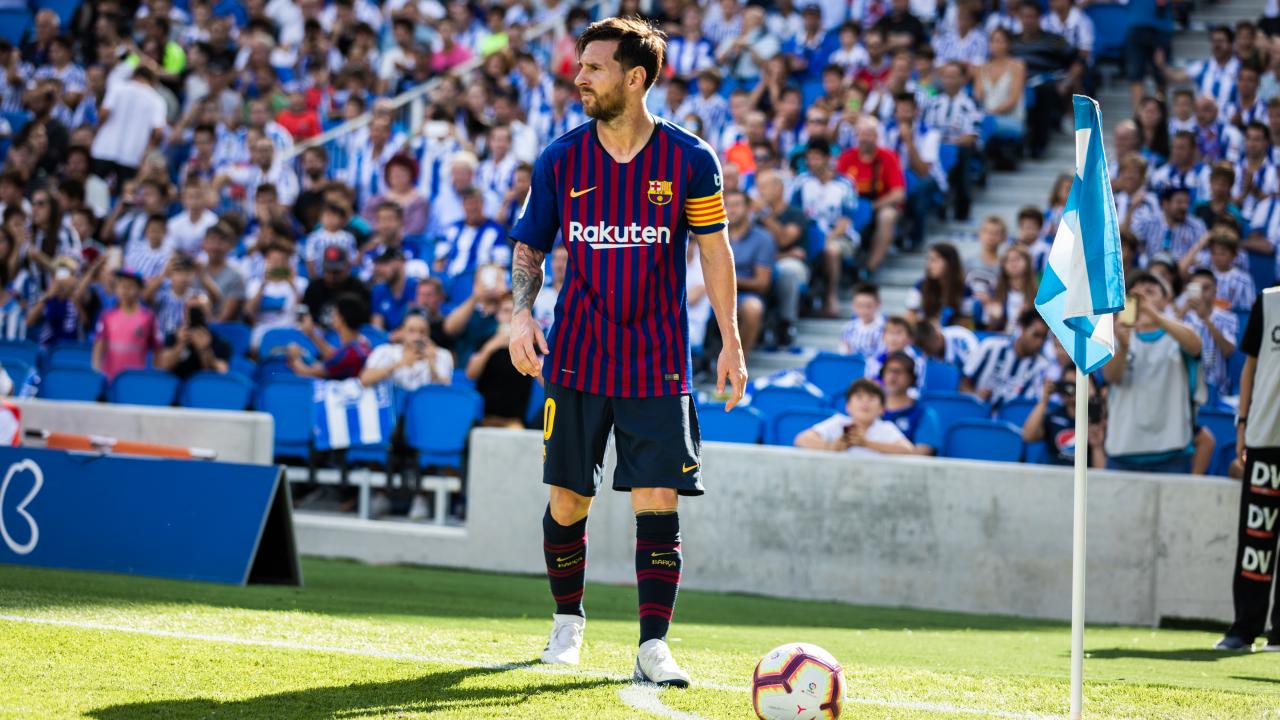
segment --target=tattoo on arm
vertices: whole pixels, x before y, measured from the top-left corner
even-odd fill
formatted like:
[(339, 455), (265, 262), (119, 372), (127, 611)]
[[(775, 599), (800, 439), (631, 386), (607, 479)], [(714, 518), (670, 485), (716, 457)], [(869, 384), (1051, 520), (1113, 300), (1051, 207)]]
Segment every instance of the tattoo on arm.
[(532, 310), (534, 300), (542, 288), (544, 277), (543, 264), (545, 257), (545, 252), (537, 250), (523, 243), (516, 243), (512, 274), (512, 291), (515, 310), (527, 309)]

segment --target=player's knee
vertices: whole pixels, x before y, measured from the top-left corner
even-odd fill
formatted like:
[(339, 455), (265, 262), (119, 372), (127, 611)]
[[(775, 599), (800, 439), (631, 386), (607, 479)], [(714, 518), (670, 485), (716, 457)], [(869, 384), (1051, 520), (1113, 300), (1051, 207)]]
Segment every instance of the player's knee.
[(678, 492), (672, 488), (632, 488), (632, 497), (633, 511), (637, 513), (646, 512), (668, 512), (677, 510), (678, 500)]
[(588, 515), (592, 499), (553, 485), (549, 505), (552, 517), (557, 523), (563, 526), (568, 526), (580, 521)]

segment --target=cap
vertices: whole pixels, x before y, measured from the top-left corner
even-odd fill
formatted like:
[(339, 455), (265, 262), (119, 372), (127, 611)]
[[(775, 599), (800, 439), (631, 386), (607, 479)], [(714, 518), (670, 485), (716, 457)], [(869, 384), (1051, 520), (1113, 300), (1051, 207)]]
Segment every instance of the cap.
[(349, 269), (349, 259), (346, 254), (341, 248), (334, 246), (329, 246), (323, 252), (323, 271), (330, 272), (345, 271)]
[(376, 259), (376, 262), (386, 262), (394, 260), (404, 260), (404, 253), (399, 247), (390, 247), (383, 250)]
[(801, 10), (802, 14), (807, 14), (812, 13), (820, 15), (822, 14), (822, 9), (819, 3), (813, 2), (805, 3)]
[(137, 271), (131, 268), (120, 268), (115, 271), (115, 276), (119, 278), (129, 279), (134, 281), (140, 285), (140, 286), (144, 284), (144, 280), (141, 274)]

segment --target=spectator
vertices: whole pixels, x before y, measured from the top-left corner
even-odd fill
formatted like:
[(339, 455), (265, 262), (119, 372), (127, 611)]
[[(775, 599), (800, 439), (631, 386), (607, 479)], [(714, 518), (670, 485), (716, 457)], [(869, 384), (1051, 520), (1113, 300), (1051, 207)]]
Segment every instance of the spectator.
[(1231, 379), (1228, 373), (1227, 361), (1235, 352), (1236, 339), (1239, 334), (1239, 322), (1233, 313), (1219, 306), (1215, 301), (1217, 289), (1213, 272), (1202, 269), (1193, 272), (1182, 296), (1176, 307), (1177, 316), (1197, 333), (1201, 339), (1202, 349), (1200, 359), (1203, 364), (1205, 384), (1216, 391), (1220, 397), (1231, 396)]
[(1051, 361), (1043, 352), (1049, 329), (1034, 307), (1022, 311), (1017, 317), (1019, 332), (1016, 337), (1005, 335), (990, 336), (981, 341), (964, 366), (960, 384), (961, 392), (971, 393), (995, 407), (1017, 398), (1034, 398), (1050, 369)]
[(948, 183), (954, 195), (955, 220), (963, 222), (969, 218), (972, 196), (967, 175), (970, 162), (978, 143), (982, 115), (973, 99), (963, 92), (966, 81), (964, 65), (952, 60), (941, 67), (939, 76), (943, 93), (934, 98), (926, 113), (926, 120), (929, 126), (940, 131), (942, 143), (957, 146), (957, 158), (948, 177)]
[(798, 176), (794, 181), (791, 204), (804, 212), (823, 236), (822, 267), (826, 290), (823, 314), (828, 317), (838, 317), (838, 290), (841, 267), (844, 259), (852, 257), (861, 239), (852, 223), (858, 200), (856, 190), (847, 177), (835, 173), (832, 166), (830, 148), (826, 142), (815, 142), (808, 145), (806, 150), (807, 172)]
[(1032, 98), (1027, 136), (1028, 147), (1033, 158), (1042, 157), (1046, 148), (1050, 130), (1058, 124), (1062, 113), (1063, 101), (1080, 82), (1083, 69), (1075, 49), (1060, 35), (1043, 31), (1041, 24), (1041, 7), (1038, 2), (1023, 2), (1018, 9), (1023, 31), (1014, 38), (1011, 50), (1012, 55), (1026, 62), (1026, 71), (1029, 76), (1066, 73), (1066, 77), (1056, 82), (1045, 82), (1038, 85), (1031, 92)]
[(279, 160), (276, 146), (269, 137), (259, 134), (251, 134), (249, 161), (224, 167), (214, 179), (213, 184), (214, 191), (221, 193), (228, 185), (232, 186), (230, 192), (231, 198), (240, 200), (241, 209), (247, 216), (253, 212), (252, 202), (257, 198), (259, 189), (269, 185), (274, 189), (278, 204), (291, 207), (298, 197), (299, 187), (297, 178), (291, 166)]
[(1011, 320), (1018, 318), (1024, 309), (1032, 307), (1038, 288), (1037, 275), (1029, 252), (1021, 246), (1014, 246), (1007, 249), (1001, 259), (999, 275), (993, 292), (985, 296), (976, 294), (975, 313), (975, 326), (981, 330), (1012, 334)]
[(471, 275), (481, 265), (495, 264), (507, 268), (511, 261), (511, 244), (507, 241), (505, 230), (486, 214), (482, 192), (474, 188), (468, 188), (459, 193), (462, 200), (463, 217), (444, 229), (444, 235), (436, 247), (435, 272), (448, 279)]
[(1140, 225), (1133, 227), (1133, 232), (1143, 244), (1145, 253), (1149, 257), (1159, 252), (1172, 254), (1175, 264), (1190, 253), (1194, 257), (1193, 250), (1198, 251), (1197, 242), (1207, 232), (1204, 223), (1194, 216), (1189, 215), (1190, 193), (1185, 187), (1171, 187), (1160, 193), (1162, 214), (1149, 218)]
[(366, 361), (372, 351), (370, 343), (359, 331), (369, 321), (369, 311), (367, 303), (357, 295), (342, 295), (334, 302), (333, 327), (338, 336), (339, 346), (334, 348), (307, 315), (303, 316), (300, 328), (316, 346), (318, 354), (317, 362), (308, 363), (304, 358), (302, 346), (290, 344), (287, 349), (288, 366), (296, 375), (321, 379), (340, 380), (359, 377)]
[[(956, 9), (954, 26), (945, 26), (935, 33), (932, 43), (938, 64), (946, 64), (956, 61), (971, 71), (975, 70), (988, 59), (988, 36), (980, 26), (981, 8), (978, 3), (969, 0), (955, 5)], [(915, 42), (912, 47), (918, 46), (920, 42)]]
[(1124, 63), (1126, 76), (1130, 84), (1131, 105), (1136, 107), (1143, 96), (1145, 79), (1149, 74), (1157, 83), (1164, 82), (1163, 60), (1157, 61), (1157, 57), (1169, 57), (1172, 52), (1172, 36), (1173, 28), (1170, 4), (1159, 0), (1132, 0), (1129, 4), (1128, 23), (1125, 38)]
[(1008, 240), (1008, 232), (1006, 222), (996, 214), (986, 218), (978, 228), (977, 235), (979, 250), (977, 257), (968, 264), (965, 281), (977, 298), (989, 297), (993, 295), (1001, 270), (1001, 252)]
[(417, 280), (408, 276), (405, 271), (405, 260), (403, 252), (396, 248), (387, 248), (375, 263), (375, 277), (380, 281), (372, 288), (372, 324), (380, 329), (389, 330), (399, 327), (417, 294)]
[(346, 229), (349, 217), (349, 208), (337, 202), (326, 202), (321, 215), (321, 227), (308, 235), (305, 241), (305, 257), (309, 273), (312, 277), (321, 275), (322, 269), (321, 264), (328, 248), (336, 248), (350, 260), (356, 256), (357, 244), (355, 236)]
[(263, 264), (263, 274), (261, 278), (254, 278), (249, 281), (246, 291), (249, 298), (245, 313), (253, 329), (251, 336), (251, 346), (256, 349), (265, 333), (272, 329), (296, 327), (297, 321), (297, 309), (307, 286), (307, 280), (297, 275), (291, 259), (291, 249), (284, 244), (272, 243), (262, 248)]
[(99, 112), (99, 128), (94, 136), (91, 152), (95, 162), (94, 173), (107, 179), (116, 187), (133, 178), (147, 153), (161, 142), (167, 122), (167, 113), (164, 101), (154, 88), (155, 75), (148, 67), (140, 66), (135, 68), (129, 80), (108, 85), (107, 95)]
[(510, 291), (505, 291), (498, 299), (495, 316), (496, 324), (493, 334), (478, 344), (478, 348), (468, 359), (466, 366), (466, 376), (475, 382), (476, 389), (484, 399), (485, 416), (481, 424), (490, 427), (520, 428), (524, 426), (524, 417), (528, 408), (533, 379), (517, 371), (511, 361), (508, 350), (513, 303)]
[(1236, 94), (1236, 81), (1240, 66), (1239, 59), (1235, 57), (1233, 48), (1234, 34), (1229, 26), (1219, 25), (1209, 29), (1210, 58), (1196, 61), (1185, 68), (1172, 68), (1162, 62), (1167, 53), (1157, 56), (1157, 61), (1167, 81), (1178, 83), (1192, 82), (1200, 96), (1211, 98), (1219, 108), (1225, 107)]
[(69, 258), (58, 258), (54, 263), (53, 279), (46, 291), (27, 311), (26, 324), (29, 328), (35, 328), (36, 341), (43, 347), (47, 348), (64, 341), (73, 342), (79, 340), (82, 313), (74, 293), (76, 286), (76, 263)]
[(1016, 169), (1016, 159), (1021, 153), (1021, 141), (1025, 134), (1026, 104), (1024, 98), (1027, 71), (1025, 62), (1011, 55), (1013, 35), (1005, 28), (998, 28), (990, 34), (990, 58), (975, 68), (974, 96), (987, 117), (992, 118), (993, 134), (988, 140), (990, 152), (994, 153), (998, 169)]
[(163, 214), (156, 214), (148, 217), (143, 226), (143, 242), (133, 244), (126, 247), (124, 255), (125, 266), (135, 269), (145, 280), (149, 280), (163, 273), (172, 253), (172, 247), (166, 244), (167, 220)]
[(302, 297), (302, 301), (315, 324), (330, 330), (333, 326), (337, 298), (348, 295), (354, 295), (360, 298), (367, 304), (371, 303), (370, 288), (352, 273), (348, 256), (339, 247), (330, 247), (325, 250), (321, 266), (322, 274), (313, 282), (309, 282)]
[(1189, 193), (1192, 199), (1209, 197), (1209, 166), (1194, 161), (1197, 151), (1195, 137), (1189, 132), (1181, 131), (1173, 137), (1169, 162), (1155, 170), (1150, 179), (1150, 187), (1158, 193), (1170, 188), (1185, 188)]
[(860, 455), (891, 454), (913, 454), (914, 449), (911, 443), (894, 423), (882, 419), (885, 406), (885, 394), (883, 389), (873, 381), (863, 378), (854, 381), (846, 392), (846, 414), (837, 414), (800, 433), (794, 440), (795, 447)]
[(1236, 165), (1236, 183), (1232, 190), (1232, 196), (1241, 209), (1244, 215), (1251, 215), (1257, 203), (1267, 198), (1280, 194), (1280, 170), (1270, 161), (1271, 137), (1269, 128), (1263, 122), (1252, 122), (1245, 129), (1244, 155)]
[(916, 361), (906, 352), (897, 352), (887, 357), (881, 367), (880, 377), (885, 393), (885, 410), (882, 416), (883, 420), (894, 424), (912, 444), (915, 455), (935, 456), (942, 445), (943, 439), (939, 420), (935, 411), (917, 402), (912, 393), (921, 381), (917, 376)]
[(749, 354), (754, 347), (763, 327), (767, 299), (771, 288), (775, 253), (774, 241), (768, 232), (753, 220), (747, 195), (739, 190), (725, 193), (725, 207), (728, 220), (728, 232), (735, 262), (738, 292), (738, 314), (741, 325), (741, 335), (744, 354)]
[(124, 370), (146, 368), (148, 354), (162, 348), (162, 341), (152, 312), (139, 304), (144, 282), (142, 276), (135, 271), (122, 269), (115, 272), (118, 304), (100, 315), (94, 334), (95, 338), (92, 354), (93, 367), (104, 374), (109, 381)]
[(913, 251), (923, 246), (929, 210), (933, 208), (934, 196), (947, 189), (947, 179), (939, 163), (941, 134), (926, 124), (920, 114), (915, 93), (901, 93), (895, 97), (893, 122), (885, 128), (885, 143), (897, 156), (904, 174), (906, 191), (905, 214), (909, 221), (907, 249)]
[(954, 245), (944, 242), (931, 245), (926, 255), (925, 275), (911, 290), (906, 300), (907, 319), (913, 323), (920, 319), (937, 319), (944, 326), (963, 321), (971, 315), (969, 305), (972, 293), (964, 281), (965, 272), (958, 251)]
[(205, 260), (203, 272), (205, 278), (202, 282), (209, 291), (211, 306), (205, 318), (213, 322), (230, 322), (239, 320), (246, 300), (246, 281), (241, 272), (227, 262), (233, 247), (233, 231), (226, 223), (217, 223), (206, 230), (203, 245)]
[(863, 283), (854, 288), (853, 303), (854, 316), (843, 328), (841, 334), (841, 344), (842, 352), (869, 358), (879, 355), (883, 349), (883, 340), (886, 320), (882, 312), (878, 288), (873, 284)]
[(1195, 101), (1197, 124), (1195, 130), (1197, 143), (1202, 161), (1210, 164), (1224, 159), (1235, 161), (1243, 150), (1244, 139), (1240, 130), (1234, 126), (1219, 119), (1219, 105), (1212, 97), (1200, 96)]
[(1196, 132), (1197, 123), (1194, 115), (1195, 105), (1195, 94), (1191, 89), (1183, 88), (1174, 92), (1172, 104), (1172, 116), (1168, 122), (1168, 133), (1170, 138), (1180, 131)]
[(1202, 351), (1202, 342), (1194, 330), (1165, 313), (1172, 292), (1163, 281), (1148, 273), (1137, 273), (1129, 279), (1129, 291), (1136, 301), (1136, 322), (1131, 325), (1121, 321), (1116, 324), (1116, 354), (1102, 369), (1108, 385), (1108, 420), (1105, 443), (1109, 468), (1136, 471), (1186, 473), (1191, 469), (1195, 396), (1198, 383), (1197, 363)]
[(294, 142), (302, 142), (323, 133), (323, 126), (315, 109), (308, 107), (304, 93), (296, 90), (288, 94), (288, 106), (278, 112), (275, 118), (276, 122), (287, 131)]
[(211, 311), (207, 296), (198, 295), (190, 297), (185, 303), (180, 326), (175, 331), (165, 335), (163, 347), (156, 356), (155, 367), (172, 373), (184, 381), (199, 372), (209, 372), (224, 373), (228, 372), (232, 349), (228, 342), (209, 330), (208, 323)]
[[(1076, 401), (1076, 369), (1073, 364), (1062, 367), (1062, 374), (1057, 381), (1045, 377), (1039, 399), (1022, 426), (1022, 439), (1028, 445), (1043, 441), (1050, 464), (1065, 466), (1073, 465), (1077, 445), (1075, 433)], [(1088, 435), (1089, 467), (1104, 468), (1106, 464), (1106, 454), (1102, 444), (1107, 430), (1103, 413), (1105, 408), (1093, 377), (1089, 376), (1088, 419)]]
[(183, 211), (167, 220), (165, 244), (175, 251), (192, 258), (198, 256), (207, 231), (218, 222), (218, 216), (209, 209), (210, 194), (208, 187), (198, 180), (189, 180), (183, 187), (181, 193)]
[(774, 243), (776, 260), (773, 280), (774, 294), (778, 301), (779, 325), (777, 333), (779, 345), (790, 346), (794, 341), (798, 321), (801, 289), (810, 279), (806, 231), (807, 219), (803, 211), (787, 203), (784, 184), (779, 173), (771, 168), (759, 172), (756, 184), (759, 196), (752, 204), (758, 223), (771, 234)]
[(1253, 123), (1260, 123), (1265, 127), (1268, 119), (1266, 105), (1258, 93), (1260, 82), (1260, 68), (1248, 63), (1240, 65), (1237, 75), (1236, 97), (1222, 107), (1220, 119), (1246, 131), (1247, 141), (1247, 127)]
[(366, 386), (371, 386), (388, 380), (403, 392), (412, 392), (426, 385), (448, 385), (452, 382), (453, 366), (452, 355), (432, 342), (427, 318), (420, 311), (410, 311), (404, 315), (397, 333), (398, 342), (383, 344), (373, 349), (360, 374), (360, 381)]
[(1232, 189), (1236, 181), (1236, 170), (1228, 161), (1219, 161), (1212, 166), (1209, 177), (1209, 195), (1195, 203), (1194, 215), (1210, 228), (1220, 225), (1231, 226), (1238, 236), (1248, 227), (1245, 221), (1246, 215), (1232, 200)]
[(736, 87), (750, 89), (760, 80), (762, 65), (781, 51), (781, 44), (777, 36), (765, 25), (765, 14), (763, 8), (748, 5), (743, 11), (742, 33), (725, 38), (716, 50), (716, 62), (726, 69), (728, 79)]
[[(551, 251), (551, 272), (533, 303), (532, 313), (546, 337), (550, 332), (554, 317), (554, 309), (565, 281), (568, 258), (568, 249), (562, 244), (558, 244)], [(696, 257), (688, 262), (691, 276), (695, 270), (701, 271), (700, 264), (694, 268)], [(691, 334), (694, 333), (694, 323), (691, 318), (690, 325)], [(691, 307), (696, 302), (691, 298), (687, 301)], [(690, 247), (696, 247), (696, 243), (690, 243)], [(695, 343), (691, 341), (691, 345), (699, 345), (702, 343)]]
[(877, 354), (866, 356), (864, 378), (879, 379), (881, 369), (888, 356), (902, 352), (912, 357), (916, 363), (916, 375), (918, 383), (922, 384), (924, 379), (925, 359), (924, 355), (912, 345), (914, 335), (911, 323), (901, 316), (890, 316), (883, 322), (884, 330), (879, 345), (880, 350)]
[(376, 225), (378, 211), (392, 203), (400, 210), (402, 231), (406, 235), (416, 236), (424, 233), (427, 227), (430, 204), (426, 197), (417, 189), (418, 165), (412, 158), (404, 154), (396, 154), (389, 159), (384, 167), (385, 185), (380, 193), (372, 196), (364, 203), (362, 214), (366, 221)]
[(448, 314), (443, 325), (443, 332), (450, 338), (458, 365), (465, 367), (471, 356), (486, 341), (493, 336), (498, 325), (497, 314), (502, 297), (509, 289), (507, 278), (503, 269), (495, 265), (487, 265), (477, 269), (471, 294)]
[(188, 301), (196, 297), (200, 297), (205, 294), (195, 281), (195, 264), (191, 259), (181, 255), (171, 255), (162, 272), (149, 279), (144, 289), (143, 298), (146, 303), (155, 312), (157, 328), (163, 337), (174, 333), (182, 323)]
[(878, 19), (874, 26), (885, 34), (891, 46), (899, 48), (914, 48), (927, 41), (924, 23), (912, 13), (910, 0), (891, 0), (890, 10)]
[(1153, 165), (1157, 166), (1164, 163), (1170, 155), (1170, 133), (1163, 103), (1155, 97), (1144, 97), (1136, 107), (1133, 121), (1138, 130), (1138, 139), (1141, 151)]
[(1217, 301), (1222, 307), (1242, 310), (1246, 310), (1257, 291), (1252, 276), (1240, 267), (1239, 241), (1237, 236), (1225, 227), (1217, 227), (1200, 238), (1193, 250), (1187, 254), (1179, 265), (1180, 274), (1187, 277), (1193, 268), (1208, 269), (1215, 278), (1215, 294), (1209, 301)]
[(853, 180), (859, 196), (871, 202), (873, 213), (872, 224), (866, 228), (856, 228), (859, 232), (870, 230), (872, 241), (865, 267), (868, 273), (875, 272), (881, 264), (895, 233), (901, 207), (906, 198), (906, 187), (901, 165), (893, 151), (879, 145), (880, 124), (874, 117), (866, 116), (859, 121), (857, 128), (857, 146), (846, 151), (840, 157), (836, 168)]

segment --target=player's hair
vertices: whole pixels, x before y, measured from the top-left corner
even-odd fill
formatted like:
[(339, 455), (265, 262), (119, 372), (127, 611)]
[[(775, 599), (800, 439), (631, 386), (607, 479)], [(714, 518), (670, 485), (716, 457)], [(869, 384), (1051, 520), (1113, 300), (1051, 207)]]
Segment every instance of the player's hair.
[(848, 387), (845, 393), (846, 402), (853, 396), (857, 394), (871, 395), (877, 398), (883, 406), (885, 400), (885, 396), (883, 388), (875, 382), (866, 378), (860, 378), (853, 381)]
[(344, 293), (335, 300), (335, 311), (349, 329), (358, 329), (369, 321), (370, 313), (369, 306), (360, 296), (353, 293)]
[(879, 304), (880, 300), (879, 290), (878, 286), (872, 283), (864, 282), (855, 286), (853, 293), (855, 297), (858, 295), (871, 295)]
[(611, 17), (591, 24), (579, 37), (576, 44), (577, 53), (580, 57), (589, 44), (596, 41), (618, 41), (618, 46), (612, 58), (620, 63), (625, 73), (639, 66), (645, 70), (645, 89), (650, 89), (658, 77), (664, 63), (666, 48), (666, 35), (654, 25), (638, 17), (625, 18)]
[(1230, 161), (1222, 160), (1213, 164), (1210, 173), (1210, 180), (1222, 180), (1230, 184), (1234, 184), (1236, 174), (1234, 166)]

